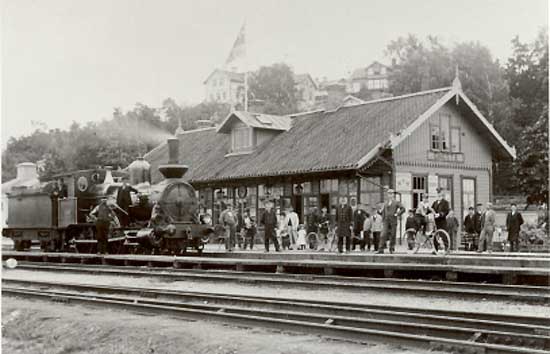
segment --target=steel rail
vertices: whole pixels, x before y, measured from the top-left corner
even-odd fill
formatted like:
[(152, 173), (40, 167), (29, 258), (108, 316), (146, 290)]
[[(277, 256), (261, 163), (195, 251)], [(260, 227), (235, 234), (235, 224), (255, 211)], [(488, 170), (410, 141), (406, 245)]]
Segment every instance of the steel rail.
[[(244, 325), (253, 323), (276, 328), (313, 332), (330, 336), (363, 341), (370, 340), (384, 341), (388, 339), (396, 343), (439, 349), (476, 353), (549, 353), (549, 337), (541, 335), (457, 327), (446, 325), (432, 325), (412, 322), (410, 318), (403, 318), (399, 321), (395, 321), (337, 315), (328, 316), (324, 314), (301, 312), (302, 308), (284, 311), (253, 307), (241, 298), (241, 307), (229, 306), (222, 306), (218, 304), (191, 304), (133, 296), (125, 297), (81, 293), (82, 288), (76, 287), (77, 293), (8, 287), (4, 287), (4, 294), (43, 298), (82, 303), (91, 303), (125, 308), (167, 313), (195, 317), (200, 314), (199, 319), (215, 319), (234, 324), (236, 319)], [(503, 344), (480, 343), (475, 340), (481, 340)], [(449, 318), (443, 317), (442, 322), (446, 324)], [(122, 288), (116, 287), (113, 291), (120, 292)], [(70, 287), (69, 283), (61, 286)], [(94, 285), (87, 288), (93, 289)]]
[(407, 316), (416, 321), (423, 321), (427, 323), (439, 323), (443, 320), (455, 322), (461, 325), (483, 325), (485, 329), (502, 328), (503, 331), (512, 330), (527, 333), (550, 332), (550, 323), (545, 317), (490, 314), (449, 310), (440, 310), (391, 306), (355, 304), (356, 303), (289, 299), (274, 297), (236, 295), (214, 293), (194, 292), (153, 288), (73, 283), (65, 283), (37, 280), (3, 279), (2, 283), (29, 287), (56, 288), (101, 294), (124, 294), (128, 296), (134, 296), (152, 298), (163, 298), (186, 302), (213, 303), (224, 305), (244, 304), (249, 305), (253, 304), (265, 308), (292, 310), (298, 308), (308, 311), (322, 312), (327, 315), (347, 313), (350, 315), (371, 318), (378, 316), (392, 317), (399, 316)]
[(24, 262), (18, 266), (22, 269), (49, 271), (108, 275), (141, 277), (150, 276), (173, 280), (182, 280), (215, 281), (245, 283), (313, 288), (338, 288), (359, 291), (388, 291), (421, 295), (501, 300), (537, 303), (550, 303), (550, 288), (541, 286), (533, 286), (486, 284), (443, 281), (425, 281), (388, 278), (374, 278), (310, 275), (294, 275), (290, 274), (209, 270), (175, 269), (166, 267), (158, 268), (147, 268), (132, 266), (112, 266)]

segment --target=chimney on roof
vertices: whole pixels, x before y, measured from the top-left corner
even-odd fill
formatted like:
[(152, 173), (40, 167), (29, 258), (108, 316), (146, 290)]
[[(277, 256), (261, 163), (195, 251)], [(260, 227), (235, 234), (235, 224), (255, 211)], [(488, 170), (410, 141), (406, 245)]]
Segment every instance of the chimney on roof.
[(182, 118), (178, 118), (178, 126), (175, 132), (176, 137), (177, 136), (184, 133), (184, 129), (182, 128), (181, 119)]
[(205, 120), (197, 120), (196, 122), (197, 126), (199, 129), (204, 128), (206, 128), (214, 126), (214, 122), (213, 121), (208, 119), (203, 119)]

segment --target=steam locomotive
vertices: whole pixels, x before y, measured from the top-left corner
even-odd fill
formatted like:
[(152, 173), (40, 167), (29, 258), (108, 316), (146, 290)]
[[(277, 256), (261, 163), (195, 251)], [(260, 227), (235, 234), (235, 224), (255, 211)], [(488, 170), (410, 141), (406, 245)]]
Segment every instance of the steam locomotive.
[[(159, 253), (182, 254), (192, 248), (200, 254), (213, 231), (207, 218), (200, 218), (198, 214), (198, 200), (196, 190), (182, 178), (189, 167), (179, 164), (179, 142), (177, 138), (168, 139), (169, 159), (167, 164), (159, 166), (159, 170), (165, 179), (156, 184), (150, 184), (150, 166), (142, 157), (128, 166), (128, 173), (105, 168), (76, 171), (55, 176), (55, 180), (43, 183), (32, 188), (13, 190), (8, 196), (8, 226), (2, 230), (3, 236), (10, 238), (14, 241), (14, 249), (20, 251), (29, 249), (33, 243), (38, 243), (43, 251), (94, 253), (97, 249), (95, 224), (89, 219), (89, 212), (104, 198), (111, 200), (116, 199), (117, 192), (122, 185), (120, 179), (129, 174), (130, 184), (139, 191), (133, 198), (128, 214), (129, 224), (125, 228), (115, 224), (111, 227), (109, 238), (109, 253)], [(171, 220), (171, 233), (160, 233), (147, 226), (154, 205), (158, 205)]]

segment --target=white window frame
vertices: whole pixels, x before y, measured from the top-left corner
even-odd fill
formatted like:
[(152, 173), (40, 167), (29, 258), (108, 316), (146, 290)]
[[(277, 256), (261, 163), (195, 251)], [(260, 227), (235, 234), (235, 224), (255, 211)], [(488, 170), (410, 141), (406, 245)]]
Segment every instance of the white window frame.
[[(452, 125), (452, 116), (447, 113), (440, 113), (438, 116), (438, 123), (430, 123), (429, 128), (429, 138), (430, 150), (435, 151), (454, 153), (461, 153), (461, 145), (460, 136), (461, 134), (460, 127)], [(453, 148), (452, 133), (453, 130), (458, 130), (458, 149), (457, 151)], [(437, 144), (437, 148), (433, 146), (434, 140), (431, 138), (433, 137), (432, 130), (435, 128), (438, 132), (437, 136), (439, 137)], [(445, 122), (446, 132), (443, 128)], [(448, 118), (447, 122), (443, 121)]]
[[(237, 152), (252, 149), (252, 129), (245, 125), (241, 126), (234, 126), (231, 132), (232, 151)], [(237, 139), (244, 138), (246, 134), (246, 141), (241, 144)], [(241, 136), (238, 135), (241, 134)]]

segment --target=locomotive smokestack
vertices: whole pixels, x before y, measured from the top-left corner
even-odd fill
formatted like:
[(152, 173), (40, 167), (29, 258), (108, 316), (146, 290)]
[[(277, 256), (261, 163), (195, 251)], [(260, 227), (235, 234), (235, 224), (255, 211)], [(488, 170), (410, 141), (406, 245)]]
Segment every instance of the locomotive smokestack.
[(163, 175), (166, 179), (175, 178), (180, 178), (188, 171), (188, 166), (179, 163), (179, 139), (176, 137), (167, 139), (168, 153), (168, 164), (159, 166), (159, 170)]
[(168, 164), (179, 164), (179, 139), (175, 137), (173, 138), (169, 138), (167, 141), (169, 151), (168, 152)]

